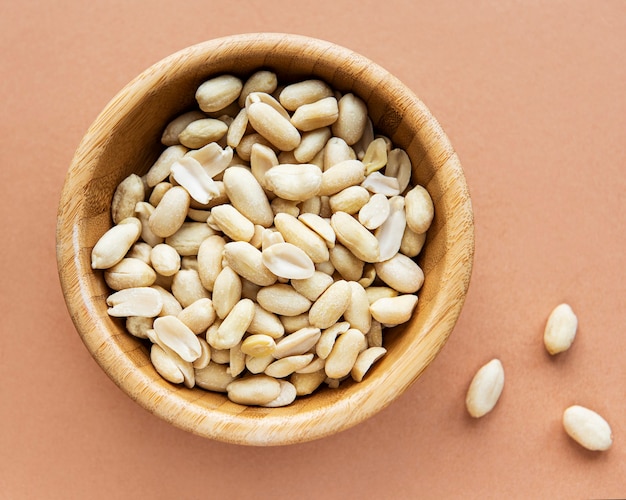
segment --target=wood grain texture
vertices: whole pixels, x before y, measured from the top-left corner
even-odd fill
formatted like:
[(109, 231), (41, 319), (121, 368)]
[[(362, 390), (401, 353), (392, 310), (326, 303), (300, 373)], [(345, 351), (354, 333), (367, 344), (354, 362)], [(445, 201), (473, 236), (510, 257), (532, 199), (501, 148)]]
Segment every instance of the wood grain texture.
[[(474, 249), (473, 215), (469, 193), (457, 154), (434, 117), (413, 93), (381, 67), (354, 52), (320, 40), (285, 34), (250, 34), (218, 39), (189, 47), (157, 63), (133, 80), (110, 102), (87, 131), (70, 166), (59, 205), (57, 232), (57, 259), (61, 283), (70, 315), (87, 349), (113, 381), (144, 408), (180, 428), (210, 438), (233, 443), (253, 445), (274, 445), (308, 441), (341, 431), (360, 422), (387, 406), (415, 381), (441, 349), (455, 325), (469, 285)], [(353, 92), (365, 100), (375, 127), (408, 152), (413, 164), (413, 180), (427, 187), (435, 204), (435, 218), (419, 261), (426, 275), (415, 316), (407, 323), (388, 332), (385, 341), (388, 352), (361, 383), (344, 382), (338, 390), (323, 389), (282, 409), (250, 408), (235, 404), (222, 395), (176, 386), (165, 381), (153, 370), (145, 345), (125, 332), (122, 321), (107, 316), (105, 298), (109, 294), (101, 272), (90, 269), (90, 249), (111, 224), (110, 204), (116, 185), (132, 172), (144, 174), (161, 151), (160, 136), (167, 121), (194, 106), (194, 92), (198, 85), (214, 74), (231, 73), (244, 77), (260, 67), (274, 70), (283, 82), (316, 76), (340, 90)]]

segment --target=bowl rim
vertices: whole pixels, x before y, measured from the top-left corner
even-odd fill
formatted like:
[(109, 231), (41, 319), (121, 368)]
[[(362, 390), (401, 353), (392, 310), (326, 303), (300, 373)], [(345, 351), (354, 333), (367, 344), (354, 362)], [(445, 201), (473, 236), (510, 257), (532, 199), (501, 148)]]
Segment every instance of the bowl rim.
[[(129, 396), (148, 411), (180, 428), (202, 436), (230, 443), (252, 445), (281, 445), (314, 440), (342, 431), (363, 421), (386, 407), (411, 385), (440, 351), (454, 327), (464, 303), (472, 272), (474, 253), (473, 213), (467, 184), (457, 155), (440, 125), (424, 104), (410, 89), (379, 65), (351, 50), (331, 42), (300, 35), (277, 33), (250, 33), (227, 36), (205, 41), (182, 49), (156, 62), (124, 86), (99, 114), (85, 134), (70, 164), (59, 202), (57, 225), (57, 259), (59, 278), (68, 310), (77, 331), (93, 357), (112, 380)], [(154, 85), (167, 76), (170, 67), (191, 61), (201, 62), (206, 54), (259, 44), (265, 46), (298, 48), (317, 55), (332, 52), (380, 75), (381, 81), (412, 97), (405, 104), (407, 111), (418, 113), (428, 124), (446, 155), (436, 161), (454, 176), (454, 186), (460, 197), (459, 211), (460, 237), (448, 244), (464, 251), (462, 258), (452, 262), (444, 286), (457, 291), (458, 298), (450, 304), (438, 304), (441, 317), (429, 319), (428, 328), (434, 328), (435, 319), (443, 330), (434, 343), (424, 333), (425, 363), (417, 368), (407, 363), (370, 382), (363, 381), (361, 388), (335, 401), (322, 411), (313, 404), (303, 404), (303, 411), (289, 414), (280, 409), (266, 410), (261, 419), (245, 408), (227, 402), (228, 412), (224, 408), (202, 409), (192, 403), (196, 398), (184, 388), (175, 386), (165, 389), (154, 384), (155, 378), (136, 368), (129, 356), (137, 347), (118, 344), (122, 339), (112, 337), (104, 322), (111, 318), (102, 318), (90, 303), (95, 299), (90, 283), (80, 278), (90, 272), (89, 251), (79, 243), (81, 199), (74, 195), (77, 189), (85, 189), (77, 173), (86, 156), (99, 154), (94, 148), (100, 122), (125, 114), (127, 105), (141, 94), (140, 86)], [(393, 384), (393, 390), (386, 394), (384, 384)], [(233, 434), (232, 424), (237, 424), (238, 432)], [(287, 413), (290, 425), (284, 424)]]

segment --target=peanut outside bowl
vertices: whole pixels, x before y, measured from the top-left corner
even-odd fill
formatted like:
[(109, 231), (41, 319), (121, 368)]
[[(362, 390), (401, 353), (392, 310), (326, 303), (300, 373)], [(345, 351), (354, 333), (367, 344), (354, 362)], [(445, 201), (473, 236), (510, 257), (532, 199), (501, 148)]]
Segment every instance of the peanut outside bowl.
[[(59, 275), (67, 306), (80, 337), (99, 365), (124, 392), (148, 411), (180, 428), (202, 436), (231, 443), (254, 445), (277, 445), (303, 442), (327, 436), (356, 425), (384, 408), (405, 391), (437, 355), (451, 333), (462, 308), (470, 280), (474, 248), (473, 213), (466, 183), (457, 155), (435, 118), (415, 95), (391, 74), (362, 56), (328, 42), (299, 36), (280, 34), (248, 34), (217, 39), (186, 48), (162, 60), (134, 79), (108, 104), (84, 136), (70, 166), (60, 200), (57, 231), (57, 255)], [(375, 128), (409, 153), (413, 167), (413, 181), (425, 186), (434, 200), (435, 217), (419, 261), (426, 275), (414, 316), (409, 322), (386, 333), (385, 344), (389, 352), (375, 365), (360, 384), (345, 380), (338, 389), (323, 388), (285, 408), (246, 407), (230, 402), (225, 395), (173, 385), (161, 378), (151, 365), (147, 346), (124, 331), (124, 322), (108, 316), (105, 300), (109, 293), (101, 272), (90, 268), (91, 249), (102, 234), (111, 226), (110, 205), (117, 184), (131, 173), (144, 174), (162, 151), (160, 136), (168, 121), (194, 106), (195, 88), (211, 76), (227, 72), (244, 77), (263, 67), (277, 72), (280, 81), (319, 77), (338, 90), (354, 93), (366, 101)]]

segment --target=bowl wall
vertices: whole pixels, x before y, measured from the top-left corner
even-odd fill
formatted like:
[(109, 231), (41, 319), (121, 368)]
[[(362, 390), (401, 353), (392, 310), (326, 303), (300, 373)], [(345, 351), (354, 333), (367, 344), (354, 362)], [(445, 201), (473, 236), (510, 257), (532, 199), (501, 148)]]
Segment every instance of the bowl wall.
[[(85, 135), (70, 166), (60, 203), (57, 231), (57, 254), (59, 273), (69, 312), (86, 347), (112, 380), (143, 407), (172, 424), (199, 435), (233, 443), (257, 445), (289, 444), (319, 438), (355, 425), (391, 403), (421, 374), (445, 343), (459, 315), (469, 284), (473, 255), (473, 219), (470, 198), (458, 157), (436, 120), (414, 94), (384, 69), (354, 52), (320, 40), (284, 34), (250, 34), (214, 40), (189, 47), (157, 63), (132, 81), (110, 102)], [(413, 181), (427, 187), (435, 205), (435, 217), (424, 249), (418, 260), (426, 276), (414, 317), (407, 323), (388, 331), (384, 340), (389, 352), (372, 369), (361, 383), (343, 382), (338, 390), (324, 389), (289, 406), (271, 409), (240, 406), (229, 401), (224, 395), (172, 385), (160, 377), (152, 367), (146, 345), (126, 332), (122, 321), (108, 316), (105, 300), (109, 293), (101, 271), (91, 271), (90, 260), (91, 248), (111, 225), (110, 208), (115, 186), (132, 172), (144, 174), (163, 150), (160, 139), (164, 126), (173, 118), (195, 107), (195, 89), (211, 76), (228, 72), (245, 78), (260, 67), (275, 71), (282, 82), (314, 77), (324, 80), (337, 90), (353, 92), (365, 101), (375, 128), (409, 153), (413, 166)]]

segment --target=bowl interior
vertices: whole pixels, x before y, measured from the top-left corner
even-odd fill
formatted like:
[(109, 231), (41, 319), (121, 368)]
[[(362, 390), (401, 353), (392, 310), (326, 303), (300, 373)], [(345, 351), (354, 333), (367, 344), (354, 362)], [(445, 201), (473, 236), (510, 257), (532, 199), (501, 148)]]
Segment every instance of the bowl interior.
[[(183, 429), (218, 440), (253, 445), (284, 444), (315, 439), (352, 426), (385, 407), (417, 378), (446, 342), (460, 312), (469, 283), (473, 254), (473, 222), (470, 198), (458, 158), (436, 120), (414, 94), (382, 68), (354, 52), (320, 40), (281, 34), (252, 34), (209, 41), (183, 50), (152, 66), (124, 88), (107, 106), (84, 136), (69, 170), (60, 203), (57, 233), (57, 255), (61, 282), (72, 319), (87, 348), (115, 383), (147, 410)], [(426, 187), (435, 203), (435, 218), (419, 261), (426, 275), (415, 315), (408, 323), (388, 331), (384, 340), (389, 352), (372, 369), (361, 383), (343, 382), (339, 389), (323, 389), (284, 408), (267, 409), (232, 404), (224, 395), (172, 385), (161, 378), (152, 367), (146, 345), (125, 332), (123, 322), (107, 316), (105, 298), (109, 293), (101, 272), (90, 270), (90, 249), (111, 225), (110, 206), (116, 185), (132, 172), (144, 174), (163, 150), (160, 139), (164, 126), (173, 118), (196, 106), (194, 96), (197, 86), (213, 75), (231, 73), (245, 78), (259, 68), (273, 69), (283, 82), (307, 78), (321, 78), (338, 90), (353, 92), (366, 101), (375, 129), (406, 150), (413, 164), (413, 181)]]

